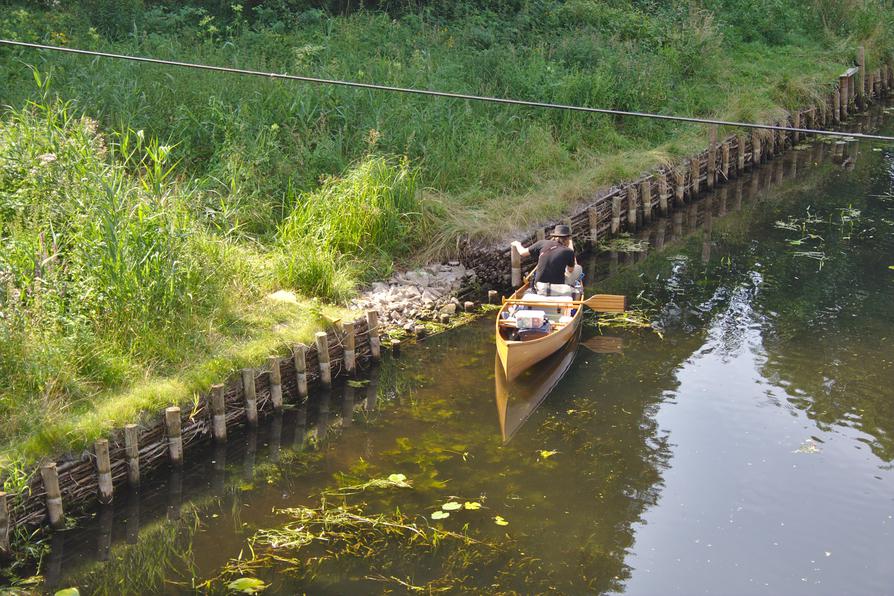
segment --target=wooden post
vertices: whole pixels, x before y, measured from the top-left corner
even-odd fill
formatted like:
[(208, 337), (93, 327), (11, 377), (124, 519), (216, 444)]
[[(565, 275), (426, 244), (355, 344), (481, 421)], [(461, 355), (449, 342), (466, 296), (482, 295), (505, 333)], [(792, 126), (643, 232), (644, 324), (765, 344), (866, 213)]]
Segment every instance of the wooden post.
[(620, 228), (620, 222), (621, 200), (622, 200), (620, 196), (617, 195), (612, 198), (612, 209), (611, 232), (612, 235), (618, 235)]
[(58, 476), (58, 473), (55, 462), (51, 462), (41, 466), (40, 471), (46, 494), (46, 502), (48, 513), (48, 517), (51, 528), (58, 530), (64, 528), (64, 517), (62, 499)]
[[(806, 111), (805, 128), (816, 129), (816, 108), (812, 106)], [(804, 133), (805, 138), (811, 135), (808, 133)]]
[(498, 302), (498, 292), (495, 290), (489, 290), (488, 293), (488, 304), (497, 304)]
[(751, 135), (752, 145), (752, 163), (755, 167), (761, 163), (761, 142), (760, 133), (758, 130), (754, 130)]
[(0, 491), (0, 559), (7, 557), (11, 554), (9, 537), (10, 525), (10, 519), (7, 495), (4, 491)]
[(99, 500), (101, 504), (110, 504), (113, 500), (113, 488), (109, 450), (109, 443), (107, 439), (97, 439), (94, 444), (94, 450), (96, 459), (95, 463), (97, 474)]
[(344, 364), (347, 373), (352, 376), (356, 373), (355, 338), (355, 321), (349, 321), (344, 324), (345, 337), (344, 340)]
[(128, 469), (128, 482), (131, 487), (136, 489), (140, 484), (140, 470), (139, 447), (139, 427), (135, 424), (129, 424), (124, 427), (125, 447), (125, 456)]
[(269, 389), (271, 402), (275, 411), (281, 411), (283, 407), (283, 402), (281, 374), (279, 357), (275, 355), (268, 356), (269, 376)]
[(183, 448), (181, 432), (181, 412), (179, 407), (173, 406), (165, 409), (165, 419), (169, 448), (169, 454), (172, 465), (177, 466), (181, 466), (183, 462)]
[(379, 331), (378, 314), (376, 310), (372, 309), (367, 311), (366, 315), (367, 319), (368, 334), (368, 338), (370, 349), (370, 353), (372, 360), (376, 361), (380, 360), (381, 355)]
[(546, 236), (546, 231), (545, 229), (541, 227), (536, 230), (535, 236), (537, 241), (544, 240)]
[(215, 442), (220, 444), (227, 441), (226, 410), (224, 388), (224, 384), (216, 384), (211, 387), (212, 434)]
[(832, 123), (838, 123), (842, 120), (841, 115), (842, 111), (841, 104), (841, 94), (842, 92), (840, 87), (839, 87), (832, 91)]
[(721, 144), (721, 171), (724, 181), (728, 180), (730, 177), (730, 143), (728, 139)]
[(589, 241), (592, 247), (596, 247), (598, 243), (598, 213), (595, 207), (589, 207), (587, 211), (589, 227)]
[(302, 400), (308, 396), (308, 388), (306, 370), (306, 355), (307, 347), (303, 344), (298, 344), (295, 349), (294, 354), (294, 362), (296, 373), (297, 388), (299, 397)]
[(316, 343), (318, 352), (318, 359), (320, 371), (320, 379), (322, 384), (326, 387), (330, 387), (332, 383), (329, 352), (328, 337), (325, 332), (320, 331), (315, 334)]
[(643, 207), (643, 219), (645, 223), (650, 223), (652, 219), (652, 204), (651, 181), (648, 179), (644, 179), (640, 184), (640, 194)]
[(710, 140), (707, 155), (707, 168), (706, 187), (711, 190), (715, 185), (716, 168), (717, 131), (717, 125), (711, 125), (709, 129)]
[(856, 84), (856, 98), (857, 104), (861, 109), (865, 107), (866, 103), (864, 99), (866, 92), (865, 54), (864, 46), (860, 45), (857, 49), (857, 66), (858, 70), (856, 75), (857, 79)]
[(627, 187), (626, 194), (627, 192), (628, 211), (627, 215), (628, 231), (632, 231), (636, 229), (637, 225), (637, 194), (636, 187), (632, 184)]
[(400, 356), (400, 348), (401, 344), (400, 340), (392, 340), (391, 345), (392, 352), (392, 356), (396, 358)]
[(521, 257), (515, 245), (512, 245), (510, 249), (511, 251), (511, 283), (514, 288), (518, 288), (522, 285), (521, 264)]
[(850, 113), (854, 111), (853, 109), (855, 102), (855, 78), (856, 78), (854, 74), (849, 74), (846, 78), (848, 85), (848, 112)]
[(658, 179), (659, 209), (661, 216), (667, 216), (669, 208), (668, 205), (668, 201), (670, 193), (667, 177), (667, 173), (662, 170), (657, 173)]
[(737, 151), (737, 174), (741, 174), (745, 168), (745, 136), (741, 134), (736, 135)]
[(241, 372), (243, 384), (244, 398), (245, 403), (246, 419), (250, 426), (256, 426), (258, 423), (258, 415), (256, 391), (255, 369), (251, 368), (244, 368)]
[(839, 87), (840, 95), (839, 99), (840, 113), (840, 120), (843, 121), (847, 118), (850, 99), (848, 94), (849, 90), (849, 83), (847, 75), (839, 75)]
[[(797, 129), (797, 128), (801, 128), (801, 115), (800, 111), (796, 111), (792, 116), (793, 122), (793, 127)], [(792, 144), (797, 145), (801, 138), (801, 133), (795, 130), (792, 134)]]
[(675, 206), (678, 208), (685, 203), (684, 194), (685, 196), (685, 181), (686, 175), (684, 170), (679, 167), (675, 167), (673, 172), (675, 183)]
[(694, 156), (690, 161), (691, 194), (690, 196), (694, 198), (699, 194), (700, 180), (700, 160), (698, 156)]

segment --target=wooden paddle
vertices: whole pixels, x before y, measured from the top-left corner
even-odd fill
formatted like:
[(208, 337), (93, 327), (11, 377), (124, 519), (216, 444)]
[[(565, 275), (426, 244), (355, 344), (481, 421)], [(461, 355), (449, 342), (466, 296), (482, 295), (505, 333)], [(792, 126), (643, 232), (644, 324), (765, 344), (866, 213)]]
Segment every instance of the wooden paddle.
[(600, 294), (596, 294), (585, 300), (581, 301), (558, 301), (554, 302), (546, 301), (541, 302), (537, 301), (518, 299), (514, 299), (504, 300), (504, 303), (523, 305), (528, 306), (551, 307), (570, 307), (585, 306), (592, 309), (597, 312), (624, 312), (626, 309), (626, 296), (622, 295)]

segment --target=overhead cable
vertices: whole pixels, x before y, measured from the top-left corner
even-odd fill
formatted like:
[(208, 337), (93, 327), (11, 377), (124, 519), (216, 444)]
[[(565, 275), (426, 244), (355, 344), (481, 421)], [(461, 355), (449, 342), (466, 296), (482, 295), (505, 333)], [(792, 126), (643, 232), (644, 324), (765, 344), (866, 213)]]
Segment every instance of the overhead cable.
[(858, 139), (894, 141), (894, 137), (890, 136), (784, 126), (780, 125), (730, 121), (715, 119), (640, 112), (497, 97), (475, 95), (434, 90), (411, 88), (289, 74), (159, 59), (150, 57), (120, 54), (0, 39), (0, 44), (4, 45), (137, 62), (267, 78), (382, 91), (519, 106), (662, 120), (733, 127), (792, 132)]

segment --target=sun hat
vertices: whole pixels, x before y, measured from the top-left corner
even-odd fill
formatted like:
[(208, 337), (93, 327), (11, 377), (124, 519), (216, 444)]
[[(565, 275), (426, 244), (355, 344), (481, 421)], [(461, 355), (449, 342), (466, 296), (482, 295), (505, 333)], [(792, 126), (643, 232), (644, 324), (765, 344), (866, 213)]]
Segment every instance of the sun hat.
[(554, 237), (569, 237), (573, 234), (569, 225), (560, 224), (556, 225), (551, 235)]

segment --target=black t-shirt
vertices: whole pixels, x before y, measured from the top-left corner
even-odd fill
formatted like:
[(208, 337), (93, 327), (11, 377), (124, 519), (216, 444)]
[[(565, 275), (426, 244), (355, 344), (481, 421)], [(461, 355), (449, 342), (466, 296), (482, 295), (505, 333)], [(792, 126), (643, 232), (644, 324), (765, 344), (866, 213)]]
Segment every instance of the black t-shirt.
[(545, 239), (537, 242), (527, 249), (533, 257), (539, 259), (534, 278), (535, 282), (558, 284), (565, 284), (566, 268), (575, 266), (574, 251), (554, 239)]

